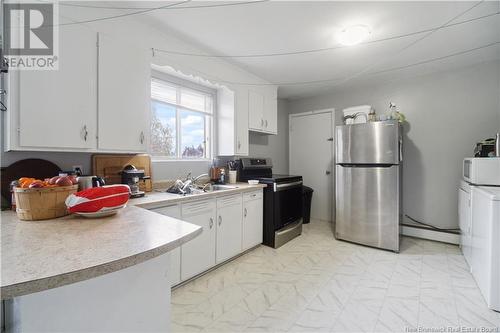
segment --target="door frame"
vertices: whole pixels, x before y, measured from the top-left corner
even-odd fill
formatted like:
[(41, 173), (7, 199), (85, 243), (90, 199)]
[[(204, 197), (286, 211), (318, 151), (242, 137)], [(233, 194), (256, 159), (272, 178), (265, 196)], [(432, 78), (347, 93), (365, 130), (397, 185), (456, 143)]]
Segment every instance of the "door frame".
[(332, 179), (333, 187), (332, 196), (330, 199), (332, 203), (331, 222), (334, 227), (335, 221), (336, 208), (335, 205), (335, 164), (336, 160), (335, 153), (335, 108), (330, 108), (315, 110), (297, 113), (290, 113), (289, 116), (289, 153), (289, 165), (291, 165), (292, 153), (292, 144), (291, 146), (290, 141), (292, 126), (292, 119), (294, 118), (303, 117), (325, 113), (331, 113), (332, 142), (331, 149), (332, 162), (330, 168)]

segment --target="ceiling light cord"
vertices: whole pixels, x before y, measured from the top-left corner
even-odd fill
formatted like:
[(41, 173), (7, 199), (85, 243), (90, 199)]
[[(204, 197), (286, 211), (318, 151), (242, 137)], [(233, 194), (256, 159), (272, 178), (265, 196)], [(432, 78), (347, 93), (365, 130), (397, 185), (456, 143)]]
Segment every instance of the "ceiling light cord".
[[(161, 49), (155, 49), (159, 52), (168, 54), (195, 57), (218, 58), (262, 58), (269, 57), (290, 56), (324, 52), (325, 52), (352, 47), (353, 46), (343, 46), (339, 45), (337, 46), (296, 51), (284, 52), (268, 53), (246, 54), (236, 54), (232, 55), (216, 54), (203, 54)], [(436, 29), (435, 27), (427, 29), (399, 35), (373, 40), (362, 42), (356, 46), (366, 45), (413, 36), (432, 31)], [(500, 12), (494, 12), (486, 15), (450, 24), (444, 26), (441, 28), (447, 28), (456, 26), (495, 16), (500, 14)]]
[(464, 15), (484, 2), (484, 0), (480, 0), (475, 4), (464, 11), (453, 17), (444, 23), (440, 26), (427, 33), (423, 36), (410, 43), (391, 55), (390, 57), (385, 58), (381, 58), (381, 59), (366, 67), (359, 72), (349, 76), (340, 82), (334, 85), (333, 87), (344, 84), (360, 76), (386, 62), (395, 58), (405, 51), (409, 49), (418, 43), (430, 36), (455, 20), (460, 17)]
[[(267, 2), (271, 0), (257, 0), (253, 1), (237, 1), (232, 3), (228, 3), (208, 5), (198, 5), (178, 7), (173, 7), (161, 8), (164, 9), (174, 10), (195, 9), (211, 8), (226, 7), (248, 5), (264, 2)], [(152, 9), (157, 10), (156, 8), (146, 7), (122, 7), (108, 6), (86, 5), (69, 3), (59, 2), (59, 5), (69, 7), (87, 8), (94, 9), (122, 10), (143, 10)]]
[[(307, 81), (289, 82), (263, 83), (242, 82), (225, 80), (216, 76), (191, 68), (190, 69), (199, 75), (211, 80), (227, 84), (246, 86), (292, 86), (309, 85), (333, 82), (344, 79), (342, 78), (334, 78), (328, 79)], [(401, 70), (438, 61), (478, 51), (487, 48), (500, 45), (500, 41), (496, 41), (485, 45), (469, 49), (439, 57), (429, 59), (413, 63), (406, 65), (364, 74), (365, 75), (370, 76), (393, 71)]]
[(126, 17), (137, 15), (139, 15), (158, 10), (163, 9), (169, 8), (186, 3), (191, 2), (191, 0), (183, 0), (185, 1), (181, 1), (167, 5), (166, 5), (159, 7), (142, 10), (134, 12), (111, 16), (93, 19), (81, 21), (77, 21), (65, 23), (58, 24), (58, 26), (66, 26), (71, 25), (91, 23), (95, 22), (121, 18)]

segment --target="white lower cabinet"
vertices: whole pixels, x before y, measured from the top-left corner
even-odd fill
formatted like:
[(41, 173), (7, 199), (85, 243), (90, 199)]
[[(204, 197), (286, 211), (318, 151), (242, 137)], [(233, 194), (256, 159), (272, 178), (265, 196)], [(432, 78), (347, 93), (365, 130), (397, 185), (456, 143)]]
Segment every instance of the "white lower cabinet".
[(216, 262), (220, 263), (242, 252), (242, 194), (236, 194), (217, 198), (217, 229), (216, 252)]
[(215, 199), (209, 199), (182, 204), (182, 220), (188, 222), (195, 224), (203, 228), (202, 234), (181, 246), (181, 280), (186, 280), (206, 270), (215, 265), (215, 255), (216, 233), (215, 223), (216, 215), (216, 204)]
[[(170, 270), (169, 274), (170, 278), (171, 286), (173, 286), (181, 282), (181, 251), (180, 246), (170, 252)], [(181, 208), (179, 203), (174, 205), (168, 206), (155, 209), (152, 209), (154, 212), (177, 219), (181, 219)]]
[(193, 201), (152, 209), (152, 211), (197, 225), (203, 227), (202, 234), (171, 252), (171, 286), (176, 285), (193, 277), (261, 243), (263, 238), (263, 193), (260, 189), (255, 191), (221, 196), (215, 198)]
[(243, 212), (242, 235), (242, 249), (246, 250), (262, 243), (263, 239), (263, 196), (262, 189), (258, 191), (243, 194)]

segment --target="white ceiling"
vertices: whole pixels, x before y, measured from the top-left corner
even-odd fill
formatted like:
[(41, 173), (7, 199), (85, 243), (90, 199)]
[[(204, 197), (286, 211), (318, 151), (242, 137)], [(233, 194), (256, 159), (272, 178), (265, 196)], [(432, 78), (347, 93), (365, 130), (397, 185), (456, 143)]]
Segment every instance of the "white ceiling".
[[(334, 34), (345, 25), (364, 23), (372, 28), (371, 43), (320, 52), (285, 56), (228, 59), (267, 80), (276, 84), (323, 80), (330, 81), (312, 84), (280, 84), (279, 95), (283, 98), (298, 98), (318, 94), (325, 91), (373, 81), (396, 80), (406, 76), (445, 70), (500, 58), (500, 48), (499, 43), (490, 47), (417, 66), (375, 74), (380, 71), (401, 67), (465, 51), (500, 41), (500, 14), (478, 20), (441, 29), (433, 33), (426, 33), (380, 42), (372, 41), (439, 27), (478, 3), (460, 1), (444, 2), (381, 2), (287, 1), (273, 1), (235, 6), (179, 10), (160, 10), (148, 14), (159, 25), (175, 31), (179, 34), (200, 45), (210, 54), (225, 55), (239, 55), (281, 53), (339, 46)], [(449, 23), (455, 23), (500, 12), (500, 1), (486, 1)], [(192, 1), (181, 6), (194, 6)], [(427, 38), (417, 41), (428, 34)]]
[[(329, 91), (393, 80), (434, 72), (448, 70), (500, 58), (500, 0), (479, 2), (457, 1), (376, 2), (296, 1), (268, 1), (219, 7), (201, 8), (196, 7), (233, 3), (234, 1), (219, 2), (209, 1), (191, 1), (174, 7), (192, 7), (179, 10), (156, 10), (138, 16), (162, 29), (166, 29), (189, 41), (199, 45), (208, 55), (238, 55), (282, 53), (325, 48), (335, 48), (331, 50), (294, 55), (265, 57), (232, 57), (224, 58), (279, 86), (279, 97), (284, 98), (298, 98), (316, 95)], [(372, 27), (372, 33), (367, 43), (349, 47), (340, 47), (335, 37), (337, 31), (350, 24), (364, 24)], [(174, 3), (174, 1), (107, 1), (97, 1), (96, 6), (117, 6), (151, 8)], [(446, 23), (453, 24), (488, 15), (487, 17), (429, 32), (382, 41), (378, 40), (441, 27)], [(489, 47), (463, 53), (492, 43), (498, 43)], [(308, 84), (296, 84), (311, 81), (322, 81)], [(124, 10), (116, 10), (118, 15)], [(427, 62), (436, 58), (441, 60)], [(186, 50), (171, 49), (182, 52)], [(451, 57), (446, 56), (462, 53)]]

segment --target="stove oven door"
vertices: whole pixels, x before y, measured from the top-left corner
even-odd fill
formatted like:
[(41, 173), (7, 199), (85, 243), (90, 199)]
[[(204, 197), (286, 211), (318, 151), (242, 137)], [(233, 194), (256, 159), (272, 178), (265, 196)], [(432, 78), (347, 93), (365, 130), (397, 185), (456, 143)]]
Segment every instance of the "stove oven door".
[(303, 218), (302, 187), (302, 181), (297, 181), (289, 183), (274, 184), (274, 225), (276, 231), (288, 225), (298, 221)]

